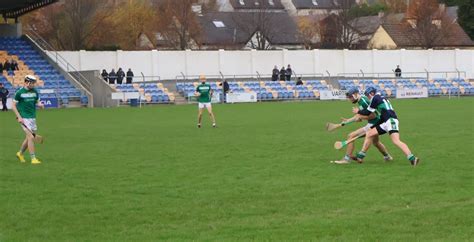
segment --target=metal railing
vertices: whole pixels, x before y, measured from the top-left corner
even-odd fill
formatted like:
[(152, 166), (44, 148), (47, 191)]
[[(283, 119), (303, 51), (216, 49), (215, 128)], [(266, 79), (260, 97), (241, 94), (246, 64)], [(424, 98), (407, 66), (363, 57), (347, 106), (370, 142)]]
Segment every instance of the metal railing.
[[(93, 95), (89, 90), (92, 86), (91, 82), (86, 78), (72, 65), (62, 56), (58, 52), (58, 51), (45, 40), (37, 33), (33, 29), (29, 28), (25, 28), (26, 32), (25, 36), (41, 50), (53, 60), (59, 67), (63, 68), (71, 79), (81, 88), (84, 93), (86, 93), (89, 99), (88, 103), (89, 107), (93, 107)], [(53, 57), (51, 57), (51, 52), (54, 52)], [(74, 75), (73, 75), (69, 72), (74, 72)], [(80, 78), (80, 81), (76, 80)]]
[(395, 73), (392, 69), (392, 72), (371, 72), (371, 73), (360, 70), (360, 72), (352, 73), (338, 73), (337, 75), (342, 77), (363, 78), (388, 78), (392, 79), (397, 78), (395, 79), (418, 78), (424, 78), (429, 79), (434, 76), (444, 78), (449, 78), (453, 76), (460, 78), (466, 77), (466, 71), (459, 71), (456, 67), (456, 71), (429, 71), (426, 68), (424, 72), (402, 72), (402, 76), (400, 77), (395, 76)]

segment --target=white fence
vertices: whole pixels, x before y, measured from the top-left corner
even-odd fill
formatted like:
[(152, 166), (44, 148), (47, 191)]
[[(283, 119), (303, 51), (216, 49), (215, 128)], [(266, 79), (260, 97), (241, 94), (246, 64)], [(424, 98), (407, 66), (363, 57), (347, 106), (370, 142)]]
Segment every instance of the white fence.
[[(249, 50), (237, 51), (226, 51), (222, 50), (216, 51), (156, 51), (65, 51), (57, 52), (78, 70), (100, 70), (105, 69), (109, 72), (113, 67), (116, 72), (119, 66), (126, 72), (130, 67), (137, 77), (141, 72), (145, 76), (158, 76), (162, 79), (174, 79), (178, 76), (196, 76), (203, 74), (210, 76), (229, 75), (246, 75), (259, 73), (263, 76), (269, 76), (275, 64), (279, 69), (290, 64), (295, 72), (300, 75), (308, 75), (318, 73), (334, 76), (346, 73), (390, 73), (399, 65), (404, 73), (413, 72), (419, 72), (421, 76), (426, 76), (421, 73), (432, 72), (430, 78), (441, 77), (456, 77), (460, 73), (462, 78), (474, 78), (474, 50), (402, 50), (286, 50), (264, 51)], [(50, 57), (55, 58), (56, 52), (49, 52)]]

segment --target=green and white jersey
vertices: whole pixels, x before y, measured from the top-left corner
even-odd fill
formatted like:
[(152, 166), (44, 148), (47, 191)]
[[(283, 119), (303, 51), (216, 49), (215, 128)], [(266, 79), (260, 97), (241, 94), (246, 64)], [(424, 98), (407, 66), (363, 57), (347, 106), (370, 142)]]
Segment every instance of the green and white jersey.
[(196, 92), (200, 93), (200, 96), (198, 98), (198, 102), (201, 103), (207, 103), (211, 102), (211, 87), (209, 84), (205, 83), (206, 84), (201, 84), (197, 86), (196, 91)]
[(36, 104), (39, 100), (39, 95), (38, 91), (34, 88), (32, 89), (28, 89), (24, 87), (23, 87), (17, 91), (13, 100), (18, 104), (16, 105), (21, 117), (31, 119), (36, 118)]
[[(361, 96), (361, 97), (358, 102), (358, 106), (359, 110), (363, 110), (368, 108), (370, 104), (370, 100), (365, 96)], [(376, 116), (374, 119), (368, 120), (368, 123), (373, 124), (377, 124), (380, 120), (380, 112), (378, 111), (376, 111), (374, 112)]]

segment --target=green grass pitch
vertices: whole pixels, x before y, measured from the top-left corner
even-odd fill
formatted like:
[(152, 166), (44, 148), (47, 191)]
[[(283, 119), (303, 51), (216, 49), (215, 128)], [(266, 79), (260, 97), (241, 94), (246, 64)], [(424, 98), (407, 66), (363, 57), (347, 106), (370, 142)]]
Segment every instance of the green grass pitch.
[[(392, 241), (468, 241), (474, 239), (474, 168), (474, 98), (391, 100), (400, 119), (401, 137), (422, 160), (420, 166), (412, 168), (401, 151), (392, 145), (386, 135), (382, 139), (396, 160), (384, 163), (381, 155), (371, 148), (364, 164), (336, 165), (328, 162), (342, 157), (344, 152), (333, 150), (334, 141), (344, 139), (346, 133), (363, 124), (349, 125), (329, 134), (324, 129), (326, 121), (337, 122), (341, 116), (350, 117), (351, 104), (347, 102), (308, 102), (214, 105), (218, 128), (212, 129), (207, 114), (203, 119), (203, 129), (196, 128), (197, 105), (132, 108), (47, 110), (38, 112), (39, 133), (45, 136), (45, 144), (38, 145), (37, 155), (44, 163), (37, 166), (19, 163), (15, 156), (23, 135), (11, 112), (0, 114), (0, 241), (113, 241), (188, 240), (211, 241), (263, 240)], [(362, 141), (356, 141), (356, 150), (360, 149)]]

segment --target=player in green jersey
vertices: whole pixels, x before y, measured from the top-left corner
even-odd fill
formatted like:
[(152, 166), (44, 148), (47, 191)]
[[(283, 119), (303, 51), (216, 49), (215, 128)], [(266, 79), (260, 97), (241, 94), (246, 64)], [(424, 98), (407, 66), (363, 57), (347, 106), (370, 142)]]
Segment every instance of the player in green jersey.
[(16, 155), (20, 162), (25, 162), (25, 157), (24, 159), (23, 153), (28, 149), (31, 159), (31, 164), (40, 164), (41, 162), (35, 155), (35, 149), (33, 139), (33, 134), (29, 131), (36, 132), (37, 128), (36, 121), (36, 106), (44, 109), (44, 105), (40, 103), (38, 91), (35, 88), (36, 78), (31, 75), (26, 75), (25, 80), (24, 87), (20, 88), (16, 93), (13, 102), (12, 108), (14, 112), (19, 123), (21, 124), (26, 136), (21, 146), (20, 151), (17, 152)]
[(373, 141), (381, 135), (388, 133), (393, 144), (397, 146), (406, 156), (412, 166), (416, 166), (420, 163), (420, 159), (414, 155), (406, 144), (400, 140), (399, 127), (399, 123), (398, 118), (393, 107), (388, 99), (378, 93), (375, 87), (368, 87), (364, 94), (368, 97), (371, 102), (368, 108), (361, 110), (354, 108), (352, 113), (356, 114), (374, 117), (375, 113), (379, 113), (381, 121), (372, 129), (366, 132), (363, 146), (361, 150), (357, 155), (357, 160), (361, 163), (365, 157), (366, 153)]
[(206, 80), (204, 76), (200, 76), (200, 78), (201, 84), (198, 85), (195, 92), (195, 96), (197, 96), (198, 102), (198, 128), (201, 128), (202, 115), (204, 108), (206, 108), (212, 121), (212, 127), (216, 127), (216, 124), (215, 117), (212, 111), (211, 99), (212, 97), (213, 91), (210, 85), (206, 83)]
[[(343, 122), (348, 123), (355, 122), (359, 122), (363, 120), (367, 120), (368, 124), (352, 132), (348, 135), (348, 139), (359, 136), (363, 134), (379, 123), (380, 119), (380, 115), (376, 115), (374, 119), (370, 119), (366, 116), (356, 114), (351, 118), (347, 119), (343, 119)], [(369, 99), (365, 96), (360, 94), (358, 89), (354, 87), (348, 90), (346, 94), (347, 99), (352, 103), (357, 105), (359, 110), (367, 109), (370, 103)], [(350, 142), (352, 143), (347, 144), (346, 153), (342, 160), (334, 161), (334, 163), (339, 164), (346, 164), (350, 163), (351, 159), (356, 159), (352, 156), (354, 149), (354, 142)], [(385, 161), (389, 161), (393, 160), (392, 156), (388, 152), (388, 151), (382, 142), (381, 143), (378, 137), (374, 140), (374, 144), (383, 156)]]

